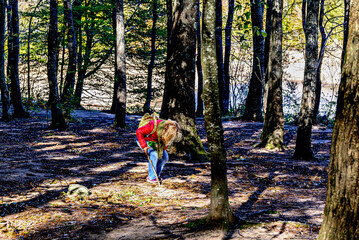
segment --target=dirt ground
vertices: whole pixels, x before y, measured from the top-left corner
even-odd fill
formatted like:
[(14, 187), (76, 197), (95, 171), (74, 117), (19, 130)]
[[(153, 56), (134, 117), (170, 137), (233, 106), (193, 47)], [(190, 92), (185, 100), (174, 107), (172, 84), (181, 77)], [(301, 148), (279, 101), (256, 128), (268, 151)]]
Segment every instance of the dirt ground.
[[(70, 128), (64, 132), (47, 130), (51, 120), (50, 112), (34, 112), (31, 119), (22, 119), (0, 123), (0, 239), (117, 239), (277, 239), (315, 239), (320, 227), (324, 207), (332, 130), (324, 126), (313, 126), (313, 149), (317, 160), (309, 162), (290, 159), (294, 151), (296, 126), (286, 125), (285, 143), (286, 149), (280, 152), (252, 148), (254, 144), (259, 142), (262, 124), (236, 120), (223, 122), (225, 133), (225, 143), (227, 148), (229, 196), (231, 210), (246, 223), (233, 227), (226, 235), (214, 230), (200, 228), (198, 222), (208, 214), (210, 183), (210, 163), (189, 163), (181, 156), (170, 155), (170, 161), (166, 166), (162, 175), (163, 183), (160, 187), (146, 182), (147, 172), (147, 159), (135, 143), (135, 131), (139, 121), (139, 116), (128, 116), (126, 129), (118, 130), (112, 128), (114, 115), (95, 111), (75, 111), (74, 116), (76, 120), (70, 123)], [(78, 183), (90, 188), (91, 196), (82, 199), (71, 197), (66, 194), (68, 185)], [(201, 138), (206, 143), (203, 120), (198, 119), (198, 127)]]

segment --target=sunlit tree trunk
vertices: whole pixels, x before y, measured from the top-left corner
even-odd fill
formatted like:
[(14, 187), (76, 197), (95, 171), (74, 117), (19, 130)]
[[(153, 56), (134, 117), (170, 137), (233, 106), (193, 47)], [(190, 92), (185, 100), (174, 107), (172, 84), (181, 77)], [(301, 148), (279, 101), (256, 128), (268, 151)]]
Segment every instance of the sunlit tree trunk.
[(262, 106), (264, 78), (264, 38), (262, 34), (263, 28), (263, 22), (264, 6), (263, 2), (259, 0), (254, 0), (256, 1), (251, 1), (251, 17), (252, 23), (253, 45), (253, 58), (252, 73), (249, 85), (248, 95), (247, 95), (243, 117), (244, 120), (253, 121), (263, 121), (262, 110)]
[(9, 120), (10, 116), (10, 101), (9, 90), (6, 82), (5, 71), (5, 60), (4, 56), (5, 42), (5, 24), (6, 24), (5, 20), (6, 4), (5, 0), (0, 0), (0, 87), (1, 91), (2, 111), (2, 120), (5, 121)]
[(168, 37), (165, 86), (162, 107), (160, 116), (165, 119), (169, 118), (178, 122), (181, 126), (183, 138), (181, 142), (174, 144), (178, 151), (184, 151), (192, 161), (202, 161), (206, 158), (204, 149), (197, 132), (195, 124), (195, 66), (196, 44), (196, 31), (195, 27), (196, 19), (196, 12), (195, 1), (191, 0), (179, 0), (175, 1), (168, 1), (168, 6), (167, 10), (168, 14)]
[(11, 92), (11, 99), (14, 109), (14, 117), (18, 117), (21, 118), (25, 117), (29, 117), (29, 115), (24, 109), (22, 102), (21, 92), (19, 80), (19, 43), (20, 45), (19, 38), (20, 34), (19, 29), (18, 0), (10, 0), (9, 2), (10, 12), (11, 13), (7, 15), (10, 17), (8, 21), (10, 22), (8, 32), (8, 72), (11, 83), (10, 82)]
[(116, 34), (115, 57), (115, 81), (118, 82), (117, 97), (116, 96), (117, 102), (117, 106), (115, 114), (115, 119), (114, 126), (123, 128), (127, 125), (125, 124), (126, 112), (126, 101), (127, 97), (126, 92), (126, 67), (125, 44), (125, 27), (123, 7), (123, 0), (116, 0)]
[(359, 44), (358, 40), (359, 30), (359, 0), (352, 0), (350, 6), (349, 29), (347, 47), (339, 91), (336, 116), (332, 137), (331, 154), (329, 169), (327, 195), (323, 222), (319, 233), (318, 240), (332, 240), (341, 239), (350, 240), (359, 239), (359, 138), (359, 100), (358, 96), (359, 90), (359, 64), (358, 60), (359, 54)]
[(65, 78), (64, 87), (63, 92), (61, 97), (61, 101), (63, 104), (66, 115), (70, 115), (70, 110), (74, 107), (73, 103), (74, 99), (74, 90), (76, 70), (77, 60), (77, 45), (75, 32), (74, 27), (73, 18), (72, 5), (71, 0), (64, 0), (64, 11), (65, 21), (67, 32), (68, 43), (69, 57), (69, 61), (67, 71)]
[(268, 89), (267, 96), (266, 112), (263, 129), (261, 137), (262, 141), (261, 146), (271, 149), (275, 148), (279, 149), (283, 149), (284, 123), (283, 105), (282, 88), (282, 77), (283, 73), (282, 60), (282, 39), (283, 35), (282, 24), (283, 0), (272, 0), (271, 19), (270, 21), (272, 25), (269, 43), (269, 53), (267, 74), (265, 76)]
[(153, 70), (155, 65), (156, 47), (156, 24), (158, 19), (157, 6), (157, 0), (153, 0), (152, 9), (152, 17), (153, 15), (152, 22), (151, 45), (151, 51), (150, 62), (148, 66), (147, 85), (146, 101), (144, 105), (144, 112), (148, 112), (150, 108), (151, 99), (152, 93), (152, 80)]
[[(266, 33), (264, 51), (264, 72), (266, 76), (267, 74), (268, 69), (269, 53), (270, 46), (271, 28), (272, 27), (271, 18), (272, 13), (273, 1), (271, 0), (267, 0), (266, 17), (266, 26), (265, 31)], [(267, 109), (268, 89), (268, 78), (266, 77), (265, 76), (264, 80), (263, 101), (263, 116), (265, 120), (266, 109)]]
[(223, 111), (224, 115), (228, 114), (229, 108), (230, 85), (230, 69), (231, 45), (232, 29), (234, 13), (234, 8), (235, 4), (234, 0), (229, 0), (228, 3), (228, 12), (227, 21), (225, 29), (225, 45), (224, 66), (224, 89), (223, 104), (223, 108), (222, 113)]
[(52, 118), (52, 122), (49, 129), (55, 129), (64, 130), (68, 127), (65, 121), (60, 104), (60, 100), (58, 90), (57, 74), (58, 62), (58, 4), (57, 0), (50, 0), (50, 20), (48, 38), (48, 61), (47, 70), (49, 85), (49, 101), (51, 108)]
[(196, 24), (197, 28), (196, 29), (197, 49), (197, 55), (196, 64), (197, 70), (198, 84), (197, 99), (197, 103), (196, 116), (203, 116), (203, 102), (201, 96), (203, 92), (203, 75), (201, 59), (201, 26), (200, 21), (201, 17), (200, 2), (201, 1), (197, 0), (196, 3), (197, 12), (196, 17)]
[(306, 43), (305, 48), (305, 67), (303, 87), (303, 91), (301, 106), (299, 116), (297, 134), (295, 152), (293, 157), (297, 159), (312, 159), (313, 155), (311, 145), (311, 139), (313, 119), (313, 114), (315, 98), (317, 66), (318, 44), (318, 22), (319, 4), (319, 0), (307, 0), (307, 8), (305, 32)]
[(226, 151), (224, 147), (224, 141), (219, 99), (218, 87), (216, 53), (215, 26), (216, 19), (215, 8), (215, 0), (205, 0), (203, 7), (202, 32), (202, 60), (204, 79), (204, 84), (203, 99), (206, 111), (205, 112), (205, 126), (207, 134), (209, 149), (209, 156), (211, 163), (211, 191), (210, 210), (207, 221), (211, 226), (228, 229), (229, 225), (235, 221), (234, 215), (232, 213), (229, 205), (228, 196), (227, 170), (226, 161)]

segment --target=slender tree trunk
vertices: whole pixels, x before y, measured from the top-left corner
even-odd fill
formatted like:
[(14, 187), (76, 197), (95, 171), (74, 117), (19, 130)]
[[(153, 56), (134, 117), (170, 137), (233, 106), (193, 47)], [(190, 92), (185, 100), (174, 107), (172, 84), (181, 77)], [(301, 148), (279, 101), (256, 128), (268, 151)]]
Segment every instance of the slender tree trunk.
[(60, 77), (60, 95), (61, 97), (63, 93), (64, 79), (64, 74), (65, 58), (65, 35), (63, 35), (61, 39), (62, 53), (61, 60)]
[(10, 101), (9, 90), (6, 82), (5, 71), (5, 60), (4, 56), (5, 42), (5, 26), (6, 22), (5, 18), (6, 8), (6, 1), (4, 0), (0, 0), (0, 87), (1, 91), (2, 111), (2, 120), (5, 121), (9, 120), (10, 116)]
[(216, 48), (217, 66), (218, 74), (219, 98), (222, 116), (226, 115), (225, 114), (224, 110), (225, 108), (224, 104), (225, 88), (225, 80), (224, 71), (223, 54), (222, 33), (222, 0), (216, 0), (216, 32), (215, 30), (216, 38)]
[[(264, 56), (264, 70), (265, 76), (267, 75), (269, 58), (271, 32), (272, 24), (271, 19), (273, 4), (273, 0), (267, 0), (266, 17), (266, 30), (265, 28), (266, 33), (264, 51), (265, 55)], [(269, 78), (265, 77), (264, 85), (263, 102), (263, 116), (265, 120), (265, 118), (267, 106), (268, 96), (268, 79)]]
[(143, 108), (144, 108), (144, 112), (149, 112), (150, 108), (151, 99), (152, 93), (152, 80), (153, 70), (155, 65), (156, 47), (156, 25), (158, 17), (157, 8), (157, 0), (153, 0), (152, 10), (153, 12), (152, 32), (151, 35), (151, 51), (150, 62), (148, 66), (147, 86), (146, 101)]
[(210, 225), (224, 229), (227, 229), (235, 220), (230, 208), (228, 198), (227, 166), (226, 165), (226, 151), (224, 147), (224, 141), (219, 99), (217, 74), (218, 74), (217, 68), (215, 29), (216, 20), (215, 5), (215, 0), (204, 1), (203, 9), (202, 30), (202, 37), (203, 45), (201, 54), (206, 57), (202, 58), (203, 65), (204, 83), (203, 99), (206, 111), (205, 112), (205, 126), (207, 134), (209, 149), (209, 156), (211, 163), (211, 188), (210, 211), (207, 217), (207, 221)]
[(19, 80), (19, 23), (18, 4), (18, 0), (9, 0), (10, 12), (10, 23), (8, 43), (9, 44), (8, 53), (8, 70), (9, 76), (11, 83), (11, 99), (14, 109), (14, 117), (24, 118), (25, 117), (29, 117), (29, 113), (27, 113), (24, 109), (22, 102), (21, 92)]
[(343, 38), (343, 42), (342, 59), (341, 66), (343, 66), (346, 52), (346, 48), (348, 36), (348, 26), (349, 20), (350, 4), (350, 0), (344, 0), (345, 8), (344, 18), (343, 31), (344, 29)]
[(224, 115), (228, 114), (229, 108), (230, 85), (230, 65), (231, 47), (232, 25), (233, 24), (234, 10), (235, 3), (234, 0), (229, 0), (228, 3), (228, 14), (227, 21), (225, 29), (225, 45), (224, 66), (224, 86), (223, 107), (223, 111)]
[(321, 43), (317, 66), (316, 86), (315, 97), (315, 101), (313, 113), (313, 123), (317, 123), (317, 117), (319, 110), (321, 95), (321, 73), (322, 61), (324, 57), (324, 54), (326, 45), (327, 37), (325, 31), (325, 29), (323, 25), (325, 0), (320, 0), (320, 4), (319, 23), (319, 27), (321, 35)]
[(77, 60), (77, 47), (76, 38), (73, 20), (73, 16), (71, 0), (64, 0), (64, 10), (65, 20), (67, 31), (68, 40), (69, 58), (68, 68), (66, 74), (64, 86), (63, 93), (61, 97), (61, 101), (63, 104), (65, 110), (65, 114), (69, 117), (71, 109), (75, 106), (73, 104), (74, 98), (73, 94), (74, 90), (76, 70)]
[(252, 73), (251, 78), (249, 84), (249, 88), (244, 110), (243, 119), (249, 121), (263, 121), (262, 110), (262, 102), (264, 79), (263, 81), (264, 71), (264, 38), (262, 34), (263, 28), (263, 22), (264, 4), (260, 0), (256, 0), (251, 3), (251, 16), (252, 22), (253, 44), (253, 58)]
[(329, 168), (328, 185), (326, 202), (323, 221), (317, 240), (343, 239), (350, 240), (359, 239), (359, 146), (359, 97), (358, 99), (359, 85), (358, 75), (359, 69), (359, 64), (357, 59), (359, 55), (359, 46), (358, 42), (359, 28), (359, 0), (352, 0), (350, 5), (349, 32), (347, 44), (347, 49), (339, 91), (336, 115), (332, 138), (331, 155)]
[(50, 19), (48, 39), (48, 63), (47, 67), (48, 73), (49, 88), (50, 92), (49, 97), (49, 101), (51, 108), (52, 118), (52, 122), (49, 129), (55, 129), (64, 130), (68, 128), (63, 115), (62, 110), (60, 106), (60, 99), (58, 91), (57, 75), (58, 61), (58, 4), (57, 0), (50, 0)]
[(192, 161), (202, 161), (206, 158), (205, 151), (198, 135), (195, 123), (195, 66), (196, 44), (196, 28), (195, 30), (196, 12), (195, 1), (191, 0), (180, 0), (176, 1), (170, 1), (166, 4), (171, 5), (167, 8), (169, 20), (168, 21), (169, 30), (168, 35), (169, 39), (167, 49), (166, 76), (163, 102), (161, 112), (161, 117), (166, 119), (170, 118), (178, 122), (181, 126), (183, 140), (175, 145), (178, 151), (184, 151)]
[(199, 116), (203, 116), (203, 105), (202, 96), (201, 98), (203, 91), (203, 73), (201, 59), (201, 15), (200, 4), (199, 0), (197, 0), (196, 3), (197, 12), (196, 19), (196, 24), (197, 28), (196, 29), (197, 49), (197, 58), (196, 62), (197, 72), (198, 83), (197, 98), (197, 103), (196, 116), (201, 117)]
[(306, 25), (305, 35), (306, 39), (305, 56), (305, 69), (303, 87), (303, 92), (300, 112), (299, 115), (297, 135), (295, 152), (293, 157), (297, 159), (312, 159), (313, 155), (311, 145), (311, 138), (313, 119), (313, 114), (315, 98), (317, 66), (318, 44), (318, 22), (319, 0), (308, 0), (307, 4)]
[(261, 137), (262, 141), (261, 146), (271, 149), (275, 148), (279, 149), (283, 149), (284, 123), (282, 88), (282, 77), (283, 73), (282, 60), (282, 39), (283, 35), (282, 24), (283, 0), (272, 0), (271, 19), (270, 21), (272, 25), (271, 29), (275, 34), (270, 34), (269, 46), (270, 44), (269, 52), (268, 67), (266, 76), (266, 80), (268, 87), (267, 107), (265, 117), (263, 129)]
[(116, 0), (116, 34), (115, 57), (115, 79), (118, 83), (117, 98), (116, 96), (117, 102), (117, 108), (115, 114), (115, 119), (114, 126), (124, 128), (126, 124), (125, 125), (126, 111), (126, 68), (125, 45), (125, 31), (123, 5), (123, 0)]
[[(117, 69), (115, 66), (115, 72), (114, 85), (114, 89), (113, 94), (112, 103), (111, 107), (109, 111), (111, 113), (116, 113), (118, 105), (118, 101), (117, 96), (119, 85), (119, 81), (116, 79), (117, 73), (116, 74)], [(112, 17), (113, 23), (113, 28), (115, 39), (117, 39), (117, 35), (116, 20), (117, 22), (116, 16), (117, 18), (116, 12), (117, 8), (115, 7), (113, 11)], [(116, 0), (114, 0), (114, 1), (116, 5)], [(114, 44), (116, 47), (116, 42)], [(116, 49), (115, 51), (115, 56), (116, 54)], [(116, 60), (116, 55), (115, 57), (115, 62)]]
[(83, 15), (82, 4), (82, 0), (74, 0), (73, 3), (74, 9), (73, 13), (74, 19), (74, 27), (76, 36), (77, 48), (78, 48), (77, 55), (78, 61), (77, 66), (78, 64), (77, 71), (77, 79), (75, 91), (74, 96), (74, 107), (77, 109), (82, 109), (81, 104), (81, 100), (84, 81), (85, 72), (84, 68), (83, 49), (83, 40), (82, 19)]

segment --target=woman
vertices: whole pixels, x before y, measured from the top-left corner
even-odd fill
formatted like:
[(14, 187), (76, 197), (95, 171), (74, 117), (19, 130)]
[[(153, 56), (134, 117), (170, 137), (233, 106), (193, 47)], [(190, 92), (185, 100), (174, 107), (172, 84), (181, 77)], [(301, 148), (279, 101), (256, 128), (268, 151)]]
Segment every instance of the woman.
[[(175, 138), (179, 132), (180, 127), (178, 123), (172, 120), (163, 120), (159, 119), (155, 121), (153, 120), (147, 124), (137, 129), (136, 133), (138, 145), (142, 148), (151, 161), (154, 168), (156, 172), (158, 177), (159, 177), (165, 164), (166, 164), (169, 158), (166, 150), (172, 143)], [(149, 161), (148, 166), (148, 173), (147, 182), (157, 182), (156, 176), (154, 171)]]

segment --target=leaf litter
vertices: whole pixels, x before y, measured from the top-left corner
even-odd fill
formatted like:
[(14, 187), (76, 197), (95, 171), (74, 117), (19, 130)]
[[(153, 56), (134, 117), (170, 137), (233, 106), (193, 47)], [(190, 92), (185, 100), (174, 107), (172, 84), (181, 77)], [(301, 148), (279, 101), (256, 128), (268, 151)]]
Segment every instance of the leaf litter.
[[(330, 149), (331, 129), (321, 126), (315, 126), (313, 133), (313, 150), (316, 155), (316, 161), (302, 161), (290, 159), (294, 150), (296, 126), (286, 125), (285, 143), (286, 149), (280, 152), (252, 148), (259, 140), (262, 124), (236, 120), (223, 122), (225, 133), (225, 142), (227, 150), (229, 197), (231, 209), (244, 223), (233, 227), (226, 235), (219, 231), (201, 228), (195, 221), (205, 217), (209, 213), (210, 193), (210, 163), (190, 163), (185, 161), (185, 156), (171, 154), (162, 176), (163, 180), (161, 187), (146, 182), (147, 172), (147, 160), (135, 143), (135, 131), (139, 120), (139, 116), (129, 116), (127, 120), (128, 128), (119, 130), (112, 128), (114, 116), (103, 112), (76, 110), (74, 115), (78, 120), (70, 123), (70, 128), (65, 132), (48, 130), (49, 121), (48, 114), (41, 112), (34, 113), (36, 117), (0, 123), (0, 150), (0, 239), (223, 239), (315, 239), (320, 227), (324, 207)], [(68, 185), (76, 183), (83, 185), (90, 189), (91, 195), (84, 198), (72, 198), (66, 194)], [(203, 126), (203, 119), (198, 119), (197, 124), (199, 134), (206, 148), (206, 135)]]

